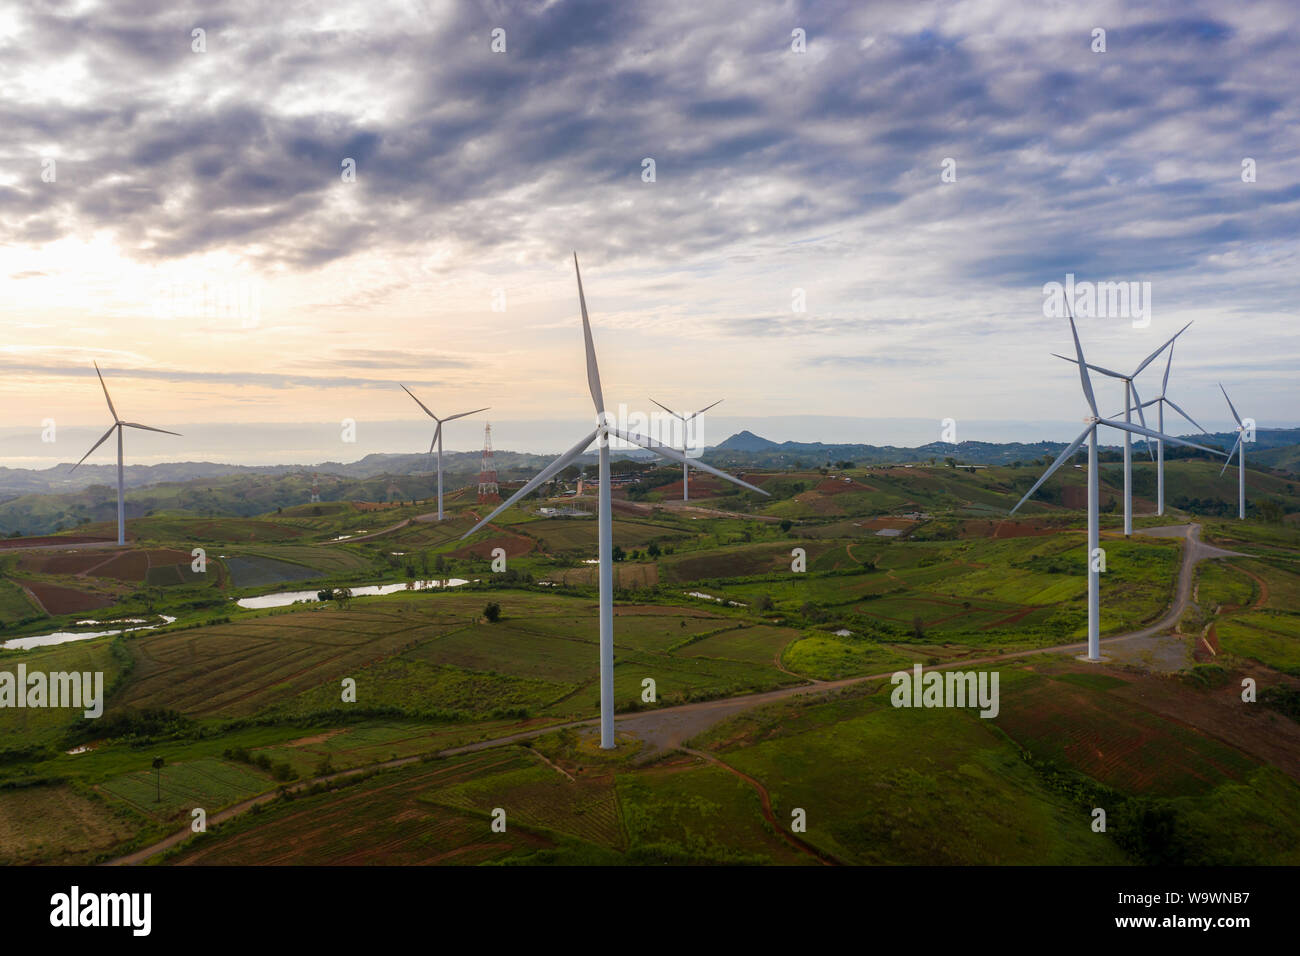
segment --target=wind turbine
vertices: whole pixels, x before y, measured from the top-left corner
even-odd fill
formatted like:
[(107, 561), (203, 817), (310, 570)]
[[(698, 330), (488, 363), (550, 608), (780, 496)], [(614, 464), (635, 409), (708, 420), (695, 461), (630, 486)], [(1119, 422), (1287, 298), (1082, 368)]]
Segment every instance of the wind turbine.
[(1245, 479), (1244, 447), (1246, 431), (1243, 421), (1237, 412), (1221, 383), (1220, 388), (1237, 423), (1238, 436), (1221, 471), (1221, 477), (1230, 461), (1234, 452), (1238, 454), (1239, 486), (1239, 519), (1244, 520), (1246, 515)]
[[(700, 415), (721, 403), (722, 399), (687, 416), (678, 413), (651, 398), (652, 402), (678, 419), (682, 424), (682, 451), (684, 456), (687, 450), (688, 432), (689, 423)], [(689, 501), (689, 483), (688, 466), (683, 462), (683, 501)]]
[(117, 430), (117, 488), (118, 546), (125, 546), (124, 466), (123, 459), (123, 427), (129, 427), (179, 436), (181, 434), (137, 423), (125, 422), (118, 417), (99, 369), (95, 361), (95, 369), (111, 413), (115, 422), (71, 470), (69, 475)]
[[(1145, 406), (1137, 392), (1134, 379), (1165, 349), (1170, 347), (1175, 341), (1192, 323), (1190, 322), (1144, 359), (1132, 374), (1127, 375), (1089, 363), (1088, 368), (1107, 376), (1123, 380), (1125, 388), (1125, 400), (1124, 421), (1131, 424), (1135, 401), (1139, 419), (1145, 429), (1146, 425), (1143, 410)], [(1132, 433), (1125, 430), (1123, 450), (1123, 479), (1124, 533), (1126, 537), (1132, 535)], [(1056, 357), (1072, 362), (1077, 360), (1054, 353)]]
[(432, 418), (437, 422), (429, 453), (433, 455), (436, 445), (437, 459), (437, 481), (438, 521), (443, 521), (442, 442), (442, 427), (445, 422), (465, 417), (486, 410), (491, 407), (482, 408), (442, 418), (438, 417), (426, 406), (405, 386), (401, 385), (410, 397)]
[[(1166, 404), (1208, 437), (1208, 433), (1179, 406), (1167, 397), (1167, 388), (1171, 367), (1174, 347), (1171, 343), (1170, 347), (1160, 395), (1138, 407), (1156, 405), (1158, 418), (1157, 431), (1164, 432), (1163, 417)], [(1156, 445), (1157, 475), (1157, 514), (1163, 516), (1165, 508), (1164, 461), (1164, 444), (1162, 440), (1157, 440)]]
[(465, 534), (462, 540), (480, 529), (504, 510), (536, 489), (584, 453), (594, 440), (598, 443), (599, 457), (598, 548), (599, 570), (599, 652), (601, 749), (615, 748), (613, 704), (613, 619), (612, 521), (609, 456), (609, 437), (613, 436), (714, 475), (761, 494), (769, 494), (761, 489), (701, 462), (689, 460), (678, 451), (651, 438), (613, 427), (605, 408), (588, 314), (575, 251), (574, 260), (583, 327), (588, 386), (596, 411), (596, 427), (568, 450), (542, 470)]
[(1101, 661), (1099, 649), (1099, 565), (1095, 558), (1098, 550), (1099, 530), (1099, 492), (1097, 446), (1097, 429), (1101, 424), (1131, 433), (1184, 445), (1219, 454), (1223, 453), (1126, 422), (1100, 418), (1088, 371), (1092, 367), (1085, 362), (1075, 323), (1067, 307), (1082, 389), (1091, 414), (1083, 420), (1087, 426), (1063, 451), (1010, 512), (1014, 514), (1061, 465), (1077, 451), (1084, 441), (1088, 441), (1088, 494), (1087, 538), (1088, 556), (1088, 661)]

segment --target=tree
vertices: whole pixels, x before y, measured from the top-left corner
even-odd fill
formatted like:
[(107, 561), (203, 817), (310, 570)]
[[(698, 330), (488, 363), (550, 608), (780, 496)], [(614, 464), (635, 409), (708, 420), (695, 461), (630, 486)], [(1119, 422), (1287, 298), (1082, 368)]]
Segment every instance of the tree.
[(494, 623), (500, 619), (501, 615), (501, 608), (498, 602), (493, 601), (487, 604), (484, 609), (484, 615), (487, 621)]
[(780, 527), (783, 532), (788, 533), (791, 529), (793, 522), (789, 519), (783, 519), (780, 523)]
[(658, 543), (653, 541), (648, 544), (647, 551), (648, 555), (653, 559), (657, 559), (662, 553), (661, 549)]
[(158, 756), (152, 760), (152, 767), (156, 773), (156, 802), (160, 802), (161, 798), (160, 791), (160, 778), (161, 770), (164, 765), (164, 757)]
[(621, 546), (615, 545), (612, 552), (612, 560), (619, 563), (625, 559), (626, 555)]
[(332, 598), (340, 608), (345, 608), (349, 603), (352, 597), (351, 589), (347, 587), (334, 588), (332, 594)]

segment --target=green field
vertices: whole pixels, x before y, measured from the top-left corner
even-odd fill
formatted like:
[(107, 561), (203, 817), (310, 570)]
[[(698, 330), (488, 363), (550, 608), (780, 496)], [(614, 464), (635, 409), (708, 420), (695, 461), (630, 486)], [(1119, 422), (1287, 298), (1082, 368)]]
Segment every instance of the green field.
[[(0, 550), (0, 632), (29, 635), (112, 618), (177, 619), (163, 628), (0, 654), (0, 669), (101, 671), (109, 698), (98, 722), (50, 708), (0, 708), (0, 859), (12, 863), (93, 862), (155, 841), (185, 825), (195, 806), (211, 814), (256, 797), (269, 799), (165, 858), (174, 863), (439, 863), (956, 864), (1217, 862), (1295, 862), (1286, 847), (1300, 843), (1299, 760), (1283, 759), (1296, 731), (1281, 704), (1260, 705), (1257, 725), (1222, 707), (1242, 675), (1285, 697), (1300, 672), (1300, 531), (1289, 524), (1204, 518), (1204, 539), (1249, 556), (1203, 563), (1196, 572), (1197, 608), (1188, 612), (1184, 674), (1149, 675), (1141, 662), (1099, 670), (1036, 651), (1082, 639), (1086, 624), (1083, 522), (1062, 497), (1082, 488), (1082, 471), (1068, 468), (1014, 521), (1004, 515), (1037, 475), (1034, 468), (952, 469), (940, 464), (754, 476), (777, 491), (772, 500), (700, 491), (687, 510), (659, 488), (615, 506), (614, 705), (621, 718), (618, 751), (597, 751), (588, 722), (599, 713), (595, 520), (538, 517), (534, 505), (505, 512), (471, 541), (473, 492), (448, 495), (448, 521), (428, 521), (428, 501), (380, 507), (350, 502), (294, 503), (229, 517), (162, 509), (128, 524), (138, 544), (123, 551)], [(1115, 509), (1103, 514), (1102, 636), (1125, 634), (1161, 617), (1172, 598), (1182, 554), (1179, 540), (1140, 535), (1141, 528), (1187, 520), (1143, 516), (1127, 541)], [(884, 678), (831, 694), (735, 704), (736, 695), (816, 690), (813, 684), (1011, 653), (1036, 654), (1000, 661), (1001, 713), (989, 721), (968, 710), (891, 708)], [(235, 603), (258, 592), (461, 577), (466, 586), (251, 611)], [(1209, 463), (1170, 462), (1170, 495), (1217, 494)], [(1191, 646), (1210, 622), (1219, 643), (1213, 666), (1191, 671)], [(69, 608), (42, 618), (15, 582), (23, 579)], [(1088, 813), (1100, 801), (1113, 808), (1114, 832), (1093, 834)], [(540, 735), (467, 755), (443, 751), (522, 734)], [(199, 576), (182, 560), (194, 546), (208, 550), (209, 572)], [(1117, 465), (1106, 462), (1103, 502), (1114, 501)], [(491, 568), (492, 546), (508, 546), (508, 572)], [(43, 801), (76, 822), (37, 819)], [(1174, 840), (1160, 844), (1154, 819), (1169, 820)], [(504, 835), (489, 829), (496, 807), (510, 820)], [(805, 811), (807, 833), (790, 832), (793, 810)], [(792, 570), (792, 549), (806, 552), (806, 571)]]

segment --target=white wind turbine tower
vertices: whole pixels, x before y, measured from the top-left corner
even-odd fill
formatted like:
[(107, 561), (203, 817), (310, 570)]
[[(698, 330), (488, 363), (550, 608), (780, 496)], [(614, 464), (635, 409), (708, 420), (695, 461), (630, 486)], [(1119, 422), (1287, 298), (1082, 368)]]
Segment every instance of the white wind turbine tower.
[(1218, 454), (1222, 453), (1191, 442), (1165, 435), (1131, 423), (1100, 418), (1088, 371), (1091, 367), (1085, 361), (1073, 317), (1068, 315), (1083, 392), (1091, 413), (1085, 420), (1086, 428), (1070, 443), (1010, 512), (1014, 514), (1061, 465), (1075, 453), (1086, 439), (1088, 443), (1088, 508), (1087, 525), (1088, 597), (1088, 661), (1101, 661), (1099, 646), (1099, 574), (1098, 565), (1094, 558), (1098, 548), (1099, 534), (1099, 491), (1097, 445), (1097, 427), (1104, 425), (1131, 433), (1184, 445)]
[(442, 427), (444, 423), (484, 411), (491, 407), (482, 408), (442, 418), (438, 417), (426, 406), (405, 386), (400, 385), (407, 393), (437, 424), (431, 444), (429, 453), (433, 454), (436, 446), (437, 460), (437, 483), (438, 521), (443, 521), (442, 440)]
[[(1134, 379), (1165, 349), (1171, 347), (1175, 340), (1193, 323), (1189, 322), (1173, 336), (1145, 358), (1130, 376), (1091, 364), (1087, 367), (1106, 376), (1122, 380), (1125, 387), (1124, 421), (1130, 425), (1135, 404), (1142, 426), (1146, 427), (1143, 409), (1147, 403), (1142, 403)], [(1124, 534), (1129, 537), (1132, 533), (1132, 433), (1127, 431), (1124, 435), (1123, 456), (1123, 477), (1124, 491), (1123, 496)], [(1072, 362), (1077, 360), (1054, 353), (1056, 357)]]
[(600, 721), (601, 749), (615, 748), (613, 702), (613, 622), (612, 517), (610, 487), (609, 438), (613, 436), (714, 475), (761, 494), (769, 494), (761, 489), (701, 462), (690, 460), (676, 450), (653, 439), (613, 427), (606, 413), (589, 320), (575, 252), (574, 261), (583, 326), (588, 386), (596, 411), (596, 427), (524, 485), (465, 534), (462, 540), (486, 525), (501, 512), (536, 489), (583, 454), (594, 440), (598, 443), (599, 457), (598, 548), (599, 570), (599, 633)]
[[(721, 403), (723, 398), (687, 416), (680, 414), (651, 398), (652, 402), (679, 420), (682, 425), (682, 454), (686, 454), (688, 447), (689, 424), (700, 415)], [(689, 501), (689, 480), (688, 467), (684, 462), (682, 466), (683, 474), (683, 501)]]
[(1244, 447), (1246, 432), (1246, 428), (1221, 383), (1220, 387), (1237, 424), (1238, 437), (1228, 455), (1221, 473), (1221, 477), (1230, 462), (1234, 452), (1238, 455), (1239, 489), (1239, 519), (1244, 520), (1246, 513)]
[[(1171, 343), (1170, 347), (1160, 395), (1156, 398), (1144, 403), (1145, 407), (1156, 406), (1158, 418), (1157, 431), (1163, 432), (1164, 407), (1166, 404), (1208, 437), (1208, 433), (1178, 405), (1167, 397), (1167, 389), (1170, 373), (1174, 348)], [(1157, 439), (1156, 444), (1157, 476), (1157, 514), (1163, 516), (1165, 508), (1164, 457), (1164, 442)]]
[(125, 422), (118, 417), (96, 362), (94, 366), (110, 410), (115, 422), (73, 468), (69, 473), (73, 471), (117, 430), (117, 488), (118, 546), (125, 545), (124, 467), (123, 454), (123, 427), (129, 427), (179, 436), (181, 434), (137, 423)]

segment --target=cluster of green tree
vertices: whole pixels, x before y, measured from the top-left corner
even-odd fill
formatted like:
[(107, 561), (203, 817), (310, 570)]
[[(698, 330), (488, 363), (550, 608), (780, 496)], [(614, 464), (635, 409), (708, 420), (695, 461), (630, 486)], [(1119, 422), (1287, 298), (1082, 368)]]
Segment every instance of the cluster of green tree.
[(299, 775), (287, 761), (274, 762), (265, 754), (252, 755), (246, 748), (240, 747), (226, 749), (222, 754), (226, 758), (258, 767), (269, 774), (278, 782), (287, 782), (297, 779)]

